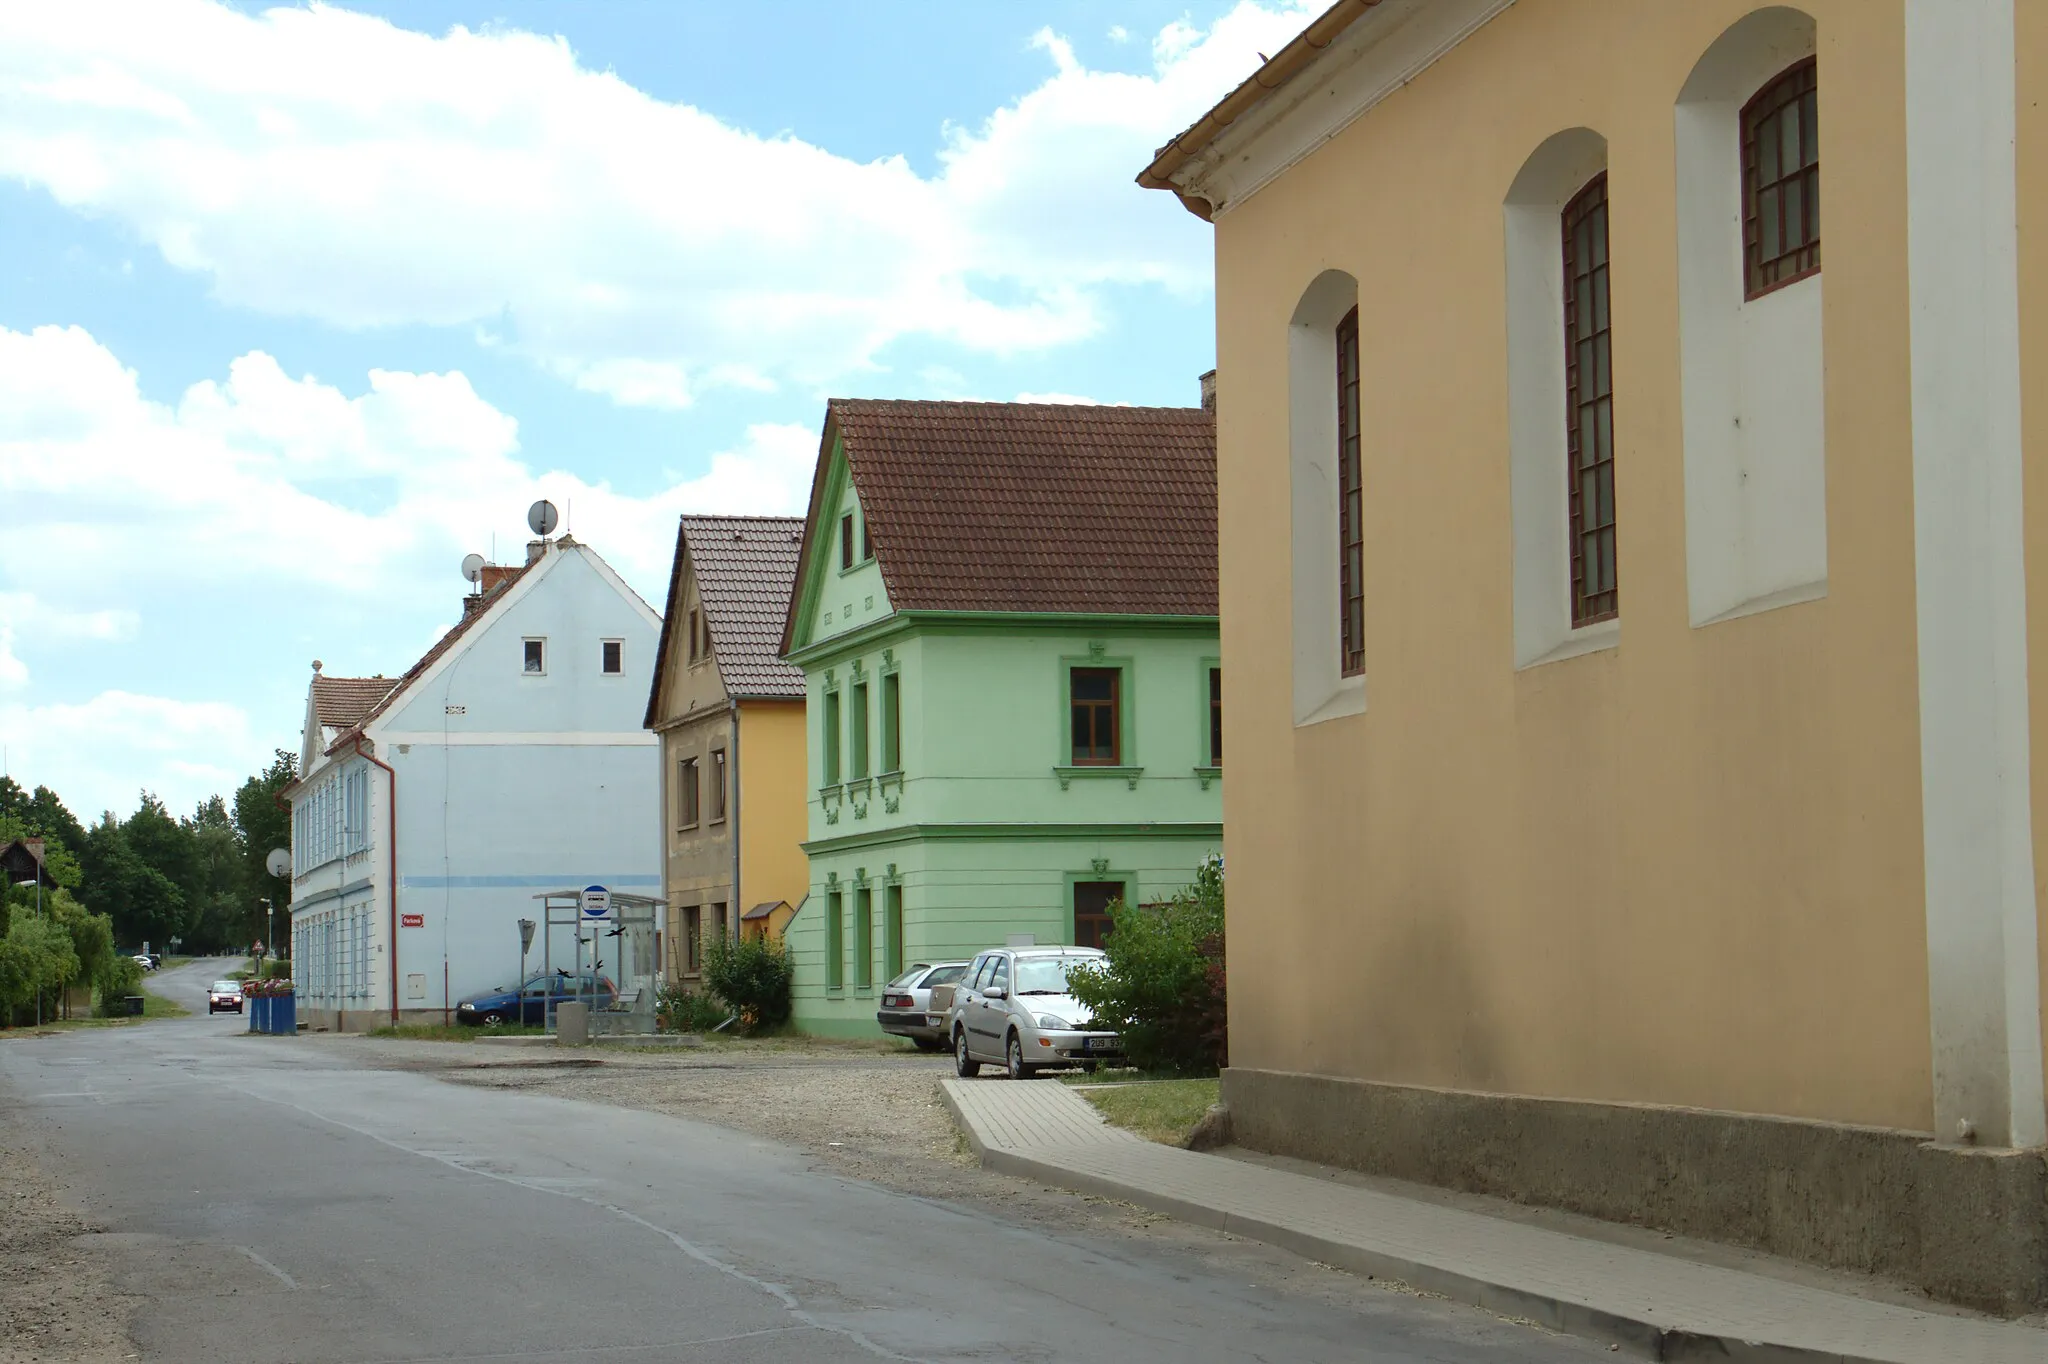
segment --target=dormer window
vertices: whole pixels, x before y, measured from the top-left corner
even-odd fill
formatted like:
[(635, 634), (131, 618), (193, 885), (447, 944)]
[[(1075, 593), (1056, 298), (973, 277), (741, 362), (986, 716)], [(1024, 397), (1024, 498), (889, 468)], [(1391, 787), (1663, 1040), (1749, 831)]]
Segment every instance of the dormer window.
[(622, 673), (623, 642), (619, 640), (604, 640), (601, 645), (601, 669), (605, 675), (618, 675)]
[(545, 675), (545, 638), (525, 638), (524, 643), (523, 670), (526, 675)]

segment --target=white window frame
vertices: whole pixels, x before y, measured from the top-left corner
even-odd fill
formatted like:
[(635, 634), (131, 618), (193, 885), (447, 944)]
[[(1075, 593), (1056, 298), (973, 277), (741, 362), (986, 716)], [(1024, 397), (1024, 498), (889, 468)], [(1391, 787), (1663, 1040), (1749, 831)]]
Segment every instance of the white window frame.
[[(527, 636), (522, 638), (522, 648), (520, 658), (520, 675), (526, 677), (543, 677), (547, 675), (548, 651), (547, 636)], [(541, 667), (535, 671), (525, 667), (527, 645), (539, 644), (541, 651)]]
[[(608, 637), (600, 640), (599, 676), (616, 677), (624, 677), (626, 668), (625, 643), (623, 637)], [(605, 670), (604, 665), (604, 649), (612, 644), (618, 647), (619, 667), (615, 670)]]

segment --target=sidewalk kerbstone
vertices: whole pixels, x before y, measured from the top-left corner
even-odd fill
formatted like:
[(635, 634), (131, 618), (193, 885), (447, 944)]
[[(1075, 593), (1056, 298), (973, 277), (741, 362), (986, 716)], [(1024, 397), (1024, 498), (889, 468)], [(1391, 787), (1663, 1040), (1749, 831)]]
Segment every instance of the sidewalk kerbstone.
[(1929, 1313), (1342, 1184), (1241, 1161), (1161, 1146), (1108, 1126), (1083, 1097), (1058, 1084), (946, 1079), (941, 1094), (986, 1167), (1137, 1205), (1224, 1232), (1256, 1239), (1349, 1271), (1388, 1278), (1556, 1330), (1608, 1342), (1660, 1361), (1699, 1358), (1927, 1364), (2039, 1364), (2048, 1359), (2048, 1332), (2013, 1323)]

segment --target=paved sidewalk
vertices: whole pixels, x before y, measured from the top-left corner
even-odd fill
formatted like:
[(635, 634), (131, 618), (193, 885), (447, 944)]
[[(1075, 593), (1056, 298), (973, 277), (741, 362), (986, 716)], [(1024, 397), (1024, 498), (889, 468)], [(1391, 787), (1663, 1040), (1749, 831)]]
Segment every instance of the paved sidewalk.
[(1105, 1124), (1091, 1104), (1064, 1084), (950, 1079), (942, 1081), (944, 1099), (987, 1167), (1130, 1202), (1223, 1231), (1266, 1242), (1350, 1271), (1379, 1275), (1568, 1333), (1597, 1338), (1658, 1360), (1706, 1358), (1932, 1364), (2042, 1364), (2048, 1360), (2048, 1332), (2016, 1324), (1922, 1312), (1225, 1158), (1157, 1145)]

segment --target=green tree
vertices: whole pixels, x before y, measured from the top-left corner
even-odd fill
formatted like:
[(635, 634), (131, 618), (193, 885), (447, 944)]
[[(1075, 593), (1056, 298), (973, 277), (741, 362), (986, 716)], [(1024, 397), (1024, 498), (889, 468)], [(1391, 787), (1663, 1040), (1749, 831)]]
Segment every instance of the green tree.
[(279, 794), (298, 777), (298, 755), (278, 748), (266, 769), (244, 782), (234, 796), (233, 815), (242, 850), (243, 870), (241, 888), (249, 918), (235, 941), (245, 942), (263, 935), (263, 907), (257, 901), (268, 897), (275, 906), (280, 934), (288, 937), (288, 909), (291, 894), (290, 879), (269, 876), (265, 863), (271, 849), (291, 847), (290, 813), (276, 802)]
[(1195, 882), (1164, 904), (1111, 906), (1112, 931), (1104, 943), (1105, 960), (1100, 967), (1078, 969), (1070, 974), (1071, 994), (1090, 1009), (1097, 1026), (1120, 1033), (1130, 1060), (1142, 1068), (1190, 1073), (1212, 1073), (1227, 1063), (1226, 989), (1224, 968), (1225, 882), (1221, 859), (1210, 859), (1198, 872)]
[(65, 984), (79, 976), (79, 962), (68, 931), (48, 916), (15, 916), (4, 939), (0, 939), (0, 1017), (10, 1020), (33, 1010), (39, 997), (49, 1000), (60, 992)]
[(245, 887), (245, 860), (241, 837), (221, 797), (215, 796), (201, 803), (191, 820), (183, 821), (191, 838), (191, 881), (181, 888), (186, 901), (186, 924), (183, 937), (194, 951), (213, 951), (244, 940), (246, 902), (252, 898)]
[(118, 941), (132, 948), (145, 941), (160, 945), (181, 931), (185, 912), (183, 893), (170, 878), (141, 858), (129, 844), (129, 828), (108, 814), (87, 833), (82, 860), (85, 875), (80, 890), (85, 902), (110, 917)]

